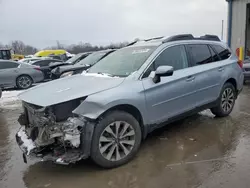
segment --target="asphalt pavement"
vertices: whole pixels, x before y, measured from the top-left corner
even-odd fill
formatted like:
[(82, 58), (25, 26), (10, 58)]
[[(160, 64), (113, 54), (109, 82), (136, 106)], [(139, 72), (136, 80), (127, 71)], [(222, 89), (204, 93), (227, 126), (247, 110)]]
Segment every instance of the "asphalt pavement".
[(52, 188), (117, 188), (162, 188), (211, 187), (241, 188), (250, 187), (250, 180), (249, 176), (250, 172), (250, 84), (247, 84), (238, 98), (234, 109), (231, 115), (225, 118), (216, 118), (207, 110), (193, 116), (169, 125), (150, 134), (143, 143), (139, 152), (135, 159), (126, 165), (115, 169), (107, 170), (99, 168), (90, 160), (81, 161), (74, 165), (64, 166), (59, 165), (48, 162), (28, 161), (28, 165), (23, 163), (21, 152), (15, 142), (15, 134), (20, 127), (17, 122), (17, 118), (22, 111), (21, 104), (16, 95), (23, 91), (8, 91), (3, 93), (3, 98), (0, 99), (0, 188), (43, 188), (47, 187)]

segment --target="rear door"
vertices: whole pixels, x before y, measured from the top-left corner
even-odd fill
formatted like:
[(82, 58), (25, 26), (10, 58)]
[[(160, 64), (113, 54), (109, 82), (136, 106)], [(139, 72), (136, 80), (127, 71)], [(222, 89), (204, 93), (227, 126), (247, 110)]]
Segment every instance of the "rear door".
[(6, 61), (0, 61), (0, 85), (3, 87), (11, 87), (15, 85), (15, 83), (17, 72), (17, 68), (19, 65), (18, 63)]
[(217, 63), (220, 59), (219, 57), (209, 45), (205, 44), (188, 44), (186, 46), (188, 50), (189, 56), (191, 60), (192, 66), (191, 71), (193, 72), (195, 79), (195, 90), (196, 106), (201, 106), (209, 103), (216, 100), (220, 91), (220, 84), (221, 76), (220, 72), (224, 70), (220, 69), (219, 64)]
[[(186, 53), (184, 45), (175, 45), (167, 48), (158, 56), (147, 70), (146, 70), (142, 80), (145, 94), (149, 118), (151, 120), (151, 124), (156, 124), (165, 121), (174, 116), (181, 114), (194, 108), (195, 106), (195, 99), (193, 96), (195, 87), (193, 74), (190, 70)], [(173, 66), (174, 72), (172, 76), (165, 77), (161, 77), (161, 81), (158, 83), (154, 83), (150, 75), (151, 71), (155, 71), (159, 66), (165, 66), (163, 65)]]

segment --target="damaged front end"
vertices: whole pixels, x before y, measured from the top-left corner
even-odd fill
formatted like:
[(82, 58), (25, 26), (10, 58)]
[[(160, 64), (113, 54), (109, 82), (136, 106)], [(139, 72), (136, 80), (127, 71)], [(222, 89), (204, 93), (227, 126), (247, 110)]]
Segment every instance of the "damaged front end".
[(84, 117), (73, 114), (72, 115), (72, 111), (80, 104), (83, 99), (78, 99), (51, 106), (47, 107), (42, 107), (27, 103), (23, 102), (24, 113), (20, 115), (18, 121), (21, 125), (20, 129), (16, 135), (17, 142), (24, 154), (24, 160), (26, 155), (32, 157), (40, 158), (45, 161), (46, 160), (54, 161), (55, 163), (64, 164), (74, 163), (75, 162), (88, 157), (90, 152), (91, 139), (92, 137), (94, 126), (91, 122), (86, 120)]

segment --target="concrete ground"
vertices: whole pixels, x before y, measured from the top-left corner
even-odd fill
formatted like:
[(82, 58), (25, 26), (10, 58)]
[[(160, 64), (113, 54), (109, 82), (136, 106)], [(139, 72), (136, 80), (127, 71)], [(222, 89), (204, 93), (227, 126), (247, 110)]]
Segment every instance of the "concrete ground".
[(171, 188), (176, 187), (180, 188), (191, 187), (212, 187), (216, 188), (221, 187), (231, 188), (240, 187), (240, 188), (249, 187), (250, 181), (249, 175), (250, 173), (250, 87), (249, 85), (244, 88), (237, 101), (234, 110), (230, 116), (225, 118), (215, 118), (208, 110), (186, 119), (167, 126), (150, 134), (144, 142), (136, 158), (128, 164), (116, 169), (107, 170), (101, 169), (95, 165), (89, 160), (81, 161), (75, 165), (65, 166), (56, 165), (49, 162), (42, 162), (28, 161), (28, 164), (24, 164), (22, 159), (21, 152), (15, 142), (14, 136), (19, 127), (17, 119), (22, 110), (21, 105), (16, 96), (20, 91), (8, 91), (3, 93), (3, 97), (0, 101), (0, 188), (40, 188), (44, 187), (57, 188), (99, 188), (145, 188), (158, 187)]

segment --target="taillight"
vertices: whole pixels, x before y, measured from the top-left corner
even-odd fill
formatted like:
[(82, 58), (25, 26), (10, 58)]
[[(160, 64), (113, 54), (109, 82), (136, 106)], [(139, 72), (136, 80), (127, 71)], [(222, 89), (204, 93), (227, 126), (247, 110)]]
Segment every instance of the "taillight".
[(33, 69), (40, 71), (41, 71), (40, 67), (36, 67)]
[(243, 68), (243, 61), (239, 60), (237, 61), (239, 62), (237, 62), (240, 67)]

